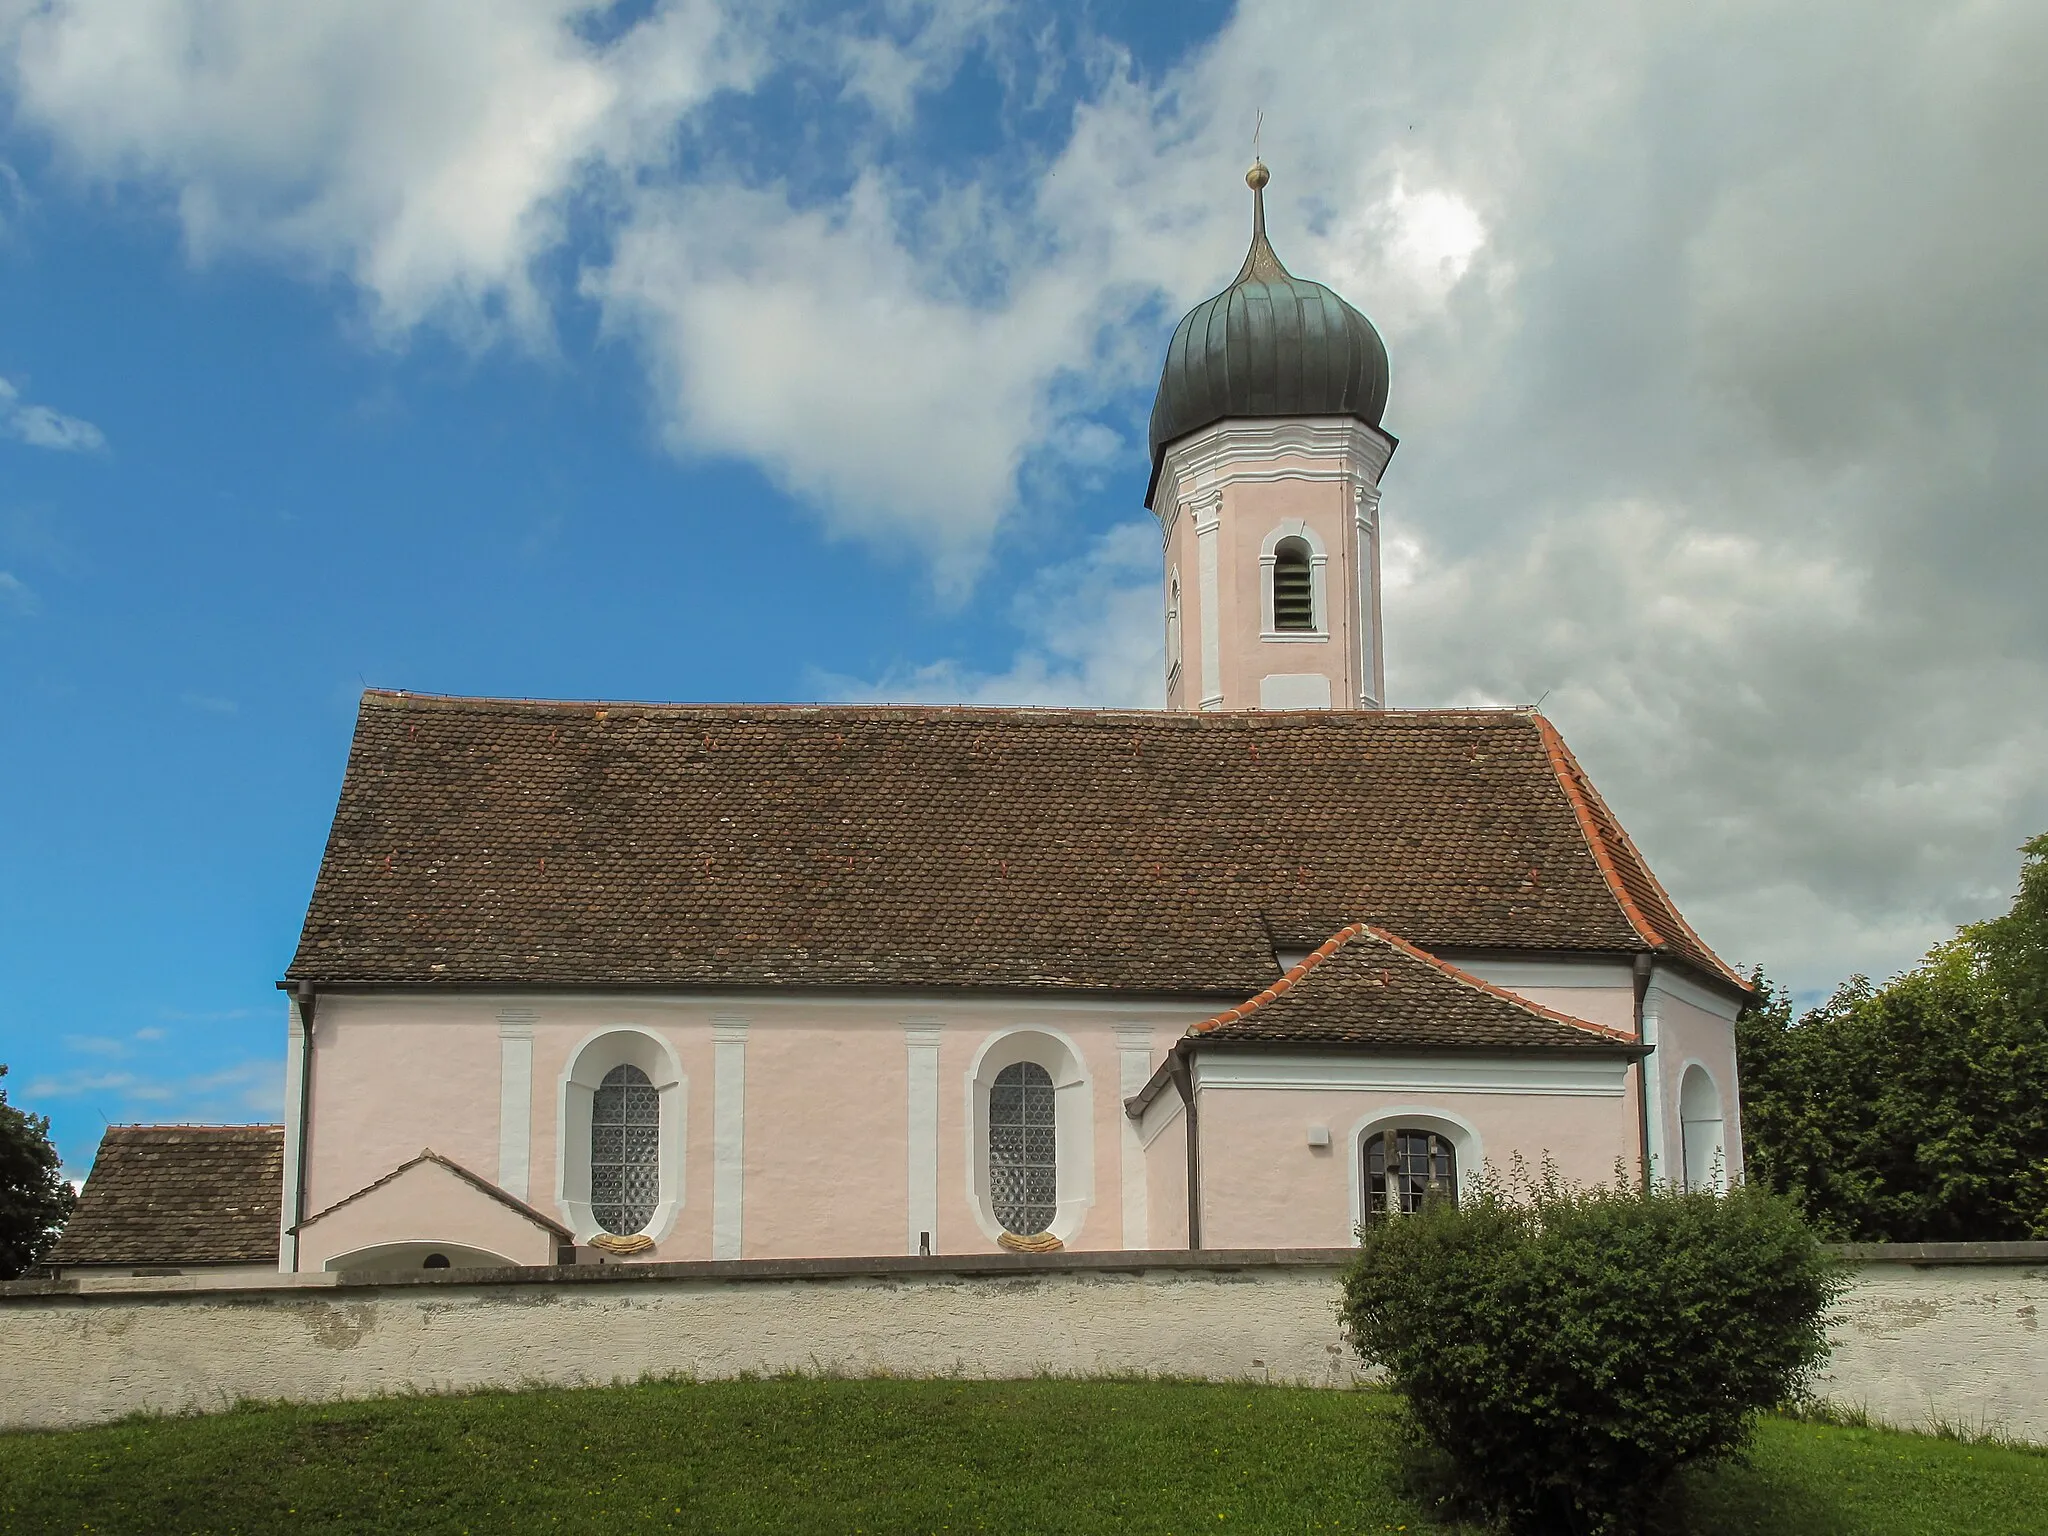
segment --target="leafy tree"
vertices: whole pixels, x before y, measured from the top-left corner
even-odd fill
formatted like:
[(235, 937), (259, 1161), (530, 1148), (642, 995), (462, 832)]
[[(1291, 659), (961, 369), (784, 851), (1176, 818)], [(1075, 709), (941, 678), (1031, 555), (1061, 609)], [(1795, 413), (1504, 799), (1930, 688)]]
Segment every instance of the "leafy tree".
[(1973, 948), (1988, 977), (2022, 1016), (2038, 1023), (2048, 1020), (2048, 833), (2042, 833), (2021, 846), (2023, 858), (2018, 894), (2010, 911), (2002, 917), (1964, 927), (1961, 937)]
[(1760, 978), (1760, 998), (1737, 1022), (1747, 1168), (1751, 1177), (1790, 1195), (1822, 1230), (1839, 1238), (1870, 1241), (2000, 1240), (2048, 1237), (2048, 834), (2028, 842), (2019, 895), (2008, 915), (1968, 927), (1881, 989), (1859, 975), (1796, 1022), (1788, 999)]
[[(61, 1175), (59, 1157), (48, 1136), (48, 1118), (31, 1115), (8, 1103), (4, 1088), (0, 1088), (0, 1280), (13, 1279), (37, 1263), (52, 1245), (75, 1204), (75, 1193)], [(9, 1070), (0, 1063), (0, 1078)]]

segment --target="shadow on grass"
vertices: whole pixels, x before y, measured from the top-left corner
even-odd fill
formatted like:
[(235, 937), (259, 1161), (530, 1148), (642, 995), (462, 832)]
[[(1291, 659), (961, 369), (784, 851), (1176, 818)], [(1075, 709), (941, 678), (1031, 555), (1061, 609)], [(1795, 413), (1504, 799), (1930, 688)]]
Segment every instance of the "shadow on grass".
[(1842, 1510), (1836, 1501), (1822, 1491), (1743, 1462), (1732, 1462), (1692, 1471), (1681, 1477), (1652, 1531), (1654, 1536), (1857, 1536), (1869, 1527)]

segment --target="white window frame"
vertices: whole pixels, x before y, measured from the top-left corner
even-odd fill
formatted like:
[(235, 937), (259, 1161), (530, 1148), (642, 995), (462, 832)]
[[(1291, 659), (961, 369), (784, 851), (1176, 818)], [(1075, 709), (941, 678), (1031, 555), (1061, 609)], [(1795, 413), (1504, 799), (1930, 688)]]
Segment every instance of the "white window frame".
[(1348, 1137), (1351, 1226), (1355, 1237), (1365, 1223), (1369, 1196), (1364, 1175), (1364, 1152), (1367, 1139), (1392, 1130), (1411, 1129), (1435, 1133), (1450, 1141), (1456, 1158), (1455, 1175), (1461, 1198), (1471, 1179), (1479, 1174), (1485, 1164), (1482, 1134), (1470, 1121), (1439, 1106), (1416, 1104), (1374, 1110), (1353, 1124)]
[(684, 1168), (688, 1083), (674, 1048), (664, 1037), (638, 1026), (620, 1024), (595, 1031), (578, 1044), (558, 1080), (556, 1207), (565, 1225), (570, 1227), (578, 1244), (585, 1244), (601, 1231), (590, 1204), (591, 1125), (594, 1096), (605, 1075), (619, 1065), (632, 1064), (645, 1073), (657, 1091), (661, 1108), (658, 1141), (658, 1198), (653, 1214), (641, 1231), (659, 1243), (669, 1235), (684, 1204)]
[[(1294, 519), (1282, 522), (1269, 532), (1261, 547), (1262, 640), (1273, 642), (1327, 642), (1330, 636), (1327, 584), (1327, 554), (1322, 541), (1306, 521)], [(1307, 630), (1278, 630), (1276, 626), (1275, 595), (1274, 588), (1278, 545), (1290, 539), (1299, 539), (1309, 548), (1310, 556), (1312, 627)]]
[(1077, 1044), (1061, 1031), (1034, 1025), (1001, 1030), (985, 1039), (964, 1075), (967, 1203), (977, 1226), (991, 1243), (998, 1242), (1005, 1231), (993, 1214), (989, 1170), (989, 1093), (1000, 1070), (1019, 1061), (1033, 1061), (1046, 1069), (1054, 1081), (1057, 1170), (1057, 1208), (1048, 1232), (1065, 1244), (1077, 1236), (1094, 1199), (1094, 1085)]

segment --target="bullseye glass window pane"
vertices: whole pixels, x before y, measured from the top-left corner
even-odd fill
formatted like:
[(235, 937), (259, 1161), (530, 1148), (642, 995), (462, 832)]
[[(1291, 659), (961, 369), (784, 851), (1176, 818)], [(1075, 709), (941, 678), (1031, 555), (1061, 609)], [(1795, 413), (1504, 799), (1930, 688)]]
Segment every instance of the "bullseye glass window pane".
[(659, 1199), (659, 1094), (643, 1071), (627, 1063), (609, 1071), (593, 1097), (591, 1140), (591, 1188), (593, 1217), (603, 1230), (616, 1234), (634, 1233), (648, 1225)]
[(1035, 1062), (1021, 1062), (1002, 1069), (991, 1087), (989, 1101), (989, 1163), (991, 1200), (995, 1217), (1005, 1230), (1020, 1235), (1033, 1235), (1049, 1229), (1057, 1209), (1057, 1161), (1055, 1092), (1050, 1073)]

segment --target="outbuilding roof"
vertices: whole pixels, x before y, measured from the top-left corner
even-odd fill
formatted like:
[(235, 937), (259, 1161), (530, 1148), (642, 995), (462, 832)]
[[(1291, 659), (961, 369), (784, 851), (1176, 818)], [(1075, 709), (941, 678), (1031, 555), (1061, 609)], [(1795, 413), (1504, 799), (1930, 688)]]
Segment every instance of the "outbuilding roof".
[(843, 706), (671, 706), (452, 698), (373, 691), (364, 694), (336, 815), (288, 982), (340, 985), (1053, 988), (1245, 997), (1273, 980), (1276, 950), (1305, 949), (1361, 917), (1427, 947), (1664, 954), (1725, 985), (1744, 986), (1690, 931), (1547, 722), (1529, 710), (1176, 714), (1163, 712)]
[(106, 1129), (74, 1213), (46, 1262), (57, 1267), (86, 1265), (163, 1266), (276, 1263), (279, 1257), (284, 1135), (281, 1125), (115, 1125)]

